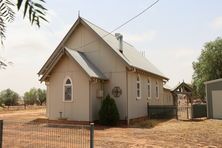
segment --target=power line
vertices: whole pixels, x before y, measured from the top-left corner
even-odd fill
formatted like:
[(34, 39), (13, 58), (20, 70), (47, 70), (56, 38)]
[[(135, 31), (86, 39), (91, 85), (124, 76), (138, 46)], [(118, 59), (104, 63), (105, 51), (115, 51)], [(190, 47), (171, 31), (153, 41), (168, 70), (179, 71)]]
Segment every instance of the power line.
[(158, 0), (156, 0), (156, 1), (143, 10), (139, 13), (124, 23), (116, 28), (110, 32), (110, 34), (121, 28), (130, 22), (144, 13), (151, 8), (160, 1)]
[[(101, 37), (104, 38), (109, 35), (116, 31), (117, 30), (121, 28), (127, 24), (132, 21), (136, 18), (143, 14), (144, 13), (148, 10), (150, 9), (160, 1), (158, 0), (156, 0), (156, 1), (147, 7), (139, 13), (128, 20), (119, 26), (114, 29), (110, 32), (109, 32), (103, 36)], [(81, 46), (75, 49), (79, 49), (87, 46), (97, 41), (98, 39), (91, 41), (87, 43), (86, 44)]]

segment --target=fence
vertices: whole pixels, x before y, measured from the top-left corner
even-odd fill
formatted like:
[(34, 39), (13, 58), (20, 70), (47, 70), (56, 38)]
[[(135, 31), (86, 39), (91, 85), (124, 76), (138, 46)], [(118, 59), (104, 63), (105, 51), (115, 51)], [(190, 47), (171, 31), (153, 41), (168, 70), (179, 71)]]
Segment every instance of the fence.
[(193, 118), (196, 118), (207, 117), (207, 108), (206, 104), (194, 104), (193, 107), (193, 111), (192, 109), (193, 113), (192, 111)]
[(151, 118), (156, 118), (160, 119), (160, 118), (164, 119), (169, 118), (177, 118), (177, 107), (172, 105), (148, 105), (147, 109), (148, 111), (148, 117)]
[(7, 148), (31, 148), (86, 148), (93, 148), (94, 142), (94, 124), (86, 125), (74, 125), (68, 124), (40, 123), (32, 123), (10, 122), (5, 122), (1, 121), (0, 124), (0, 147)]

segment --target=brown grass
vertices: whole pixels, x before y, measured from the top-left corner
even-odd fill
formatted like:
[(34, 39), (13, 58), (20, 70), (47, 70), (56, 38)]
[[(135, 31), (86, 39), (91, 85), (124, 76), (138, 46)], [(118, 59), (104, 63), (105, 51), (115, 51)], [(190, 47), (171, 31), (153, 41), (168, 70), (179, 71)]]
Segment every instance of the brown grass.
[(166, 122), (168, 120), (163, 120), (149, 119), (151, 120), (146, 120), (138, 122), (136, 122), (130, 123), (132, 124), (128, 127), (133, 128), (152, 128), (163, 122)]
[[(132, 148), (161, 147), (173, 147), (171, 148), (180, 147), (222, 147), (222, 120), (209, 120), (189, 121), (178, 121), (173, 119), (171, 120), (149, 120), (143, 121), (139, 123), (135, 123), (128, 128), (124, 127), (105, 127), (101, 128), (97, 127), (95, 130), (95, 148)], [(0, 114), (0, 118), (8, 121), (17, 120), (29, 121), (38, 118), (43, 118), (45, 110), (41, 109), (39, 110), (25, 111), (21, 111), (14, 113)], [(63, 147), (67, 147), (66, 143), (62, 141)], [(16, 125), (14, 129), (16, 132)], [(13, 128), (10, 129), (13, 130)]]
[(40, 109), (44, 109), (47, 107), (45, 106), (30, 105), (27, 105), (26, 107), (22, 105), (18, 106), (12, 106), (6, 107), (8, 106), (2, 107), (0, 107), (0, 114), (10, 113), (24, 110), (33, 110)]

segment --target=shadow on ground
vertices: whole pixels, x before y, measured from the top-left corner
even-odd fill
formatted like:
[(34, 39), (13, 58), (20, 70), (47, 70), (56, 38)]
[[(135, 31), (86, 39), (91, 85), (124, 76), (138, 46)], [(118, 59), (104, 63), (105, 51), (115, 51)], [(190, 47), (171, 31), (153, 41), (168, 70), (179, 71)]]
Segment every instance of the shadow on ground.
[(112, 128), (147, 128), (145, 129), (153, 128), (161, 123), (168, 122), (169, 120), (173, 120), (171, 119), (144, 119), (146, 120), (139, 121), (135, 121), (130, 123), (130, 125), (126, 125), (126, 123), (119, 123), (115, 126), (106, 126), (102, 125), (97, 122), (95, 124), (95, 130), (104, 130)]

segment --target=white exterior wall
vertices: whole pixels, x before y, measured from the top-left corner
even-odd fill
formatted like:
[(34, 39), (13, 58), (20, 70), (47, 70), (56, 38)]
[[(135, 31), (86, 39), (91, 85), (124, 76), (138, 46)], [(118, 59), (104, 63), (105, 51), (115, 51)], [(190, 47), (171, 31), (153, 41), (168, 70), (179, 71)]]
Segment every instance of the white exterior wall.
[[(63, 56), (62, 58), (51, 73), (51, 75), (47, 89), (49, 90), (47, 93), (47, 108), (48, 118), (51, 119), (58, 119), (60, 116), (59, 112), (62, 112), (63, 116), (63, 118), (67, 118), (68, 120), (83, 121), (89, 121), (89, 78), (86, 74), (80, 67), (80, 66), (67, 56)], [(64, 102), (63, 99), (63, 86), (64, 80), (67, 76), (71, 78), (72, 79), (73, 87), (73, 101), (71, 102)]]
[[(84, 53), (87, 57), (109, 80), (109, 81), (104, 84), (104, 97), (108, 94), (114, 98), (115, 100), (120, 114), (120, 118), (121, 120), (125, 120), (126, 116), (126, 70), (125, 65), (119, 56), (101, 39), (93, 32), (84, 26), (85, 25), (80, 24), (70, 37), (66, 44), (67, 47), (72, 49), (76, 49), (77, 47), (79, 51), (85, 52)], [(122, 89), (122, 94), (120, 97), (116, 98), (113, 97), (111, 93), (113, 88), (113, 87), (118, 86)], [(92, 41), (96, 41), (94, 43), (89, 45), (82, 48), (78, 48), (88, 43)], [(98, 105), (93, 105), (93, 107), (101, 107)], [(94, 111), (99, 109), (93, 109)], [(96, 115), (95, 118), (97, 119)]]

